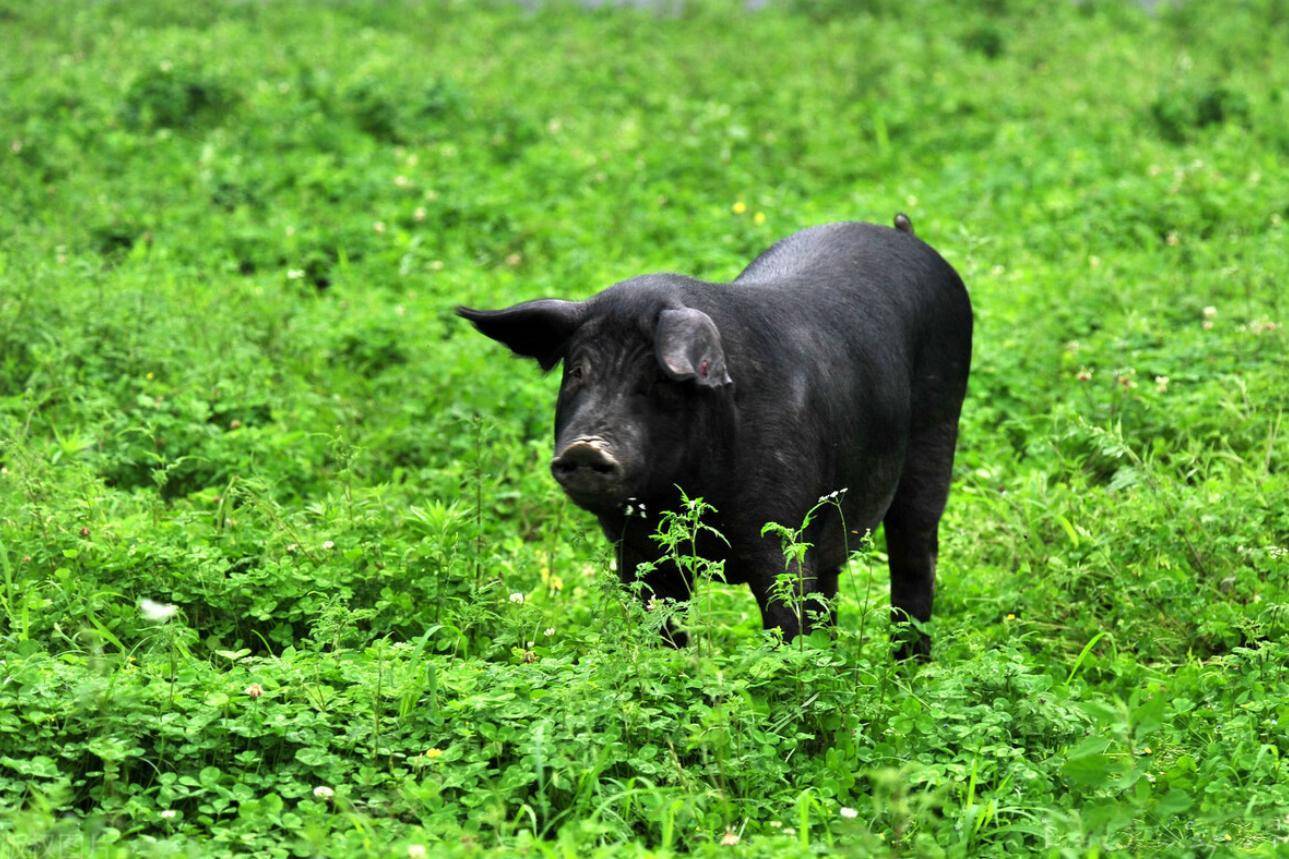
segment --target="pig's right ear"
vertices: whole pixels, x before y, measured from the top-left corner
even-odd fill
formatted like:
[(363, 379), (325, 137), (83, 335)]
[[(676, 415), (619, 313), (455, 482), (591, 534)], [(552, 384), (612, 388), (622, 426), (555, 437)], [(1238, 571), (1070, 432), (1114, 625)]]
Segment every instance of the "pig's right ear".
[(492, 311), (476, 310), (459, 306), (456, 310), (457, 314), (471, 321), (481, 333), (503, 344), (518, 355), (535, 359), (544, 371), (549, 370), (561, 360), (568, 339), (582, 321), (583, 307), (582, 303), (553, 299), (541, 299), (522, 303), (506, 309)]

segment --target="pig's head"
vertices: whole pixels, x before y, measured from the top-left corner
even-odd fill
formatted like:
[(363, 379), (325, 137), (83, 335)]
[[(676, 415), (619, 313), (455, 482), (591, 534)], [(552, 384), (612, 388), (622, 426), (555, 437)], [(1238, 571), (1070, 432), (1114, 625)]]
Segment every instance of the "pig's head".
[(563, 362), (563, 374), (555, 415), (555, 448), (550, 471), (575, 503), (595, 513), (620, 512), (629, 498), (649, 499), (668, 494), (700, 465), (694, 459), (709, 455), (728, 405), (732, 388), (718, 328), (707, 314), (647, 289), (626, 294), (619, 286), (583, 303), (542, 298), (494, 312), (457, 308), (481, 332), (548, 370)]

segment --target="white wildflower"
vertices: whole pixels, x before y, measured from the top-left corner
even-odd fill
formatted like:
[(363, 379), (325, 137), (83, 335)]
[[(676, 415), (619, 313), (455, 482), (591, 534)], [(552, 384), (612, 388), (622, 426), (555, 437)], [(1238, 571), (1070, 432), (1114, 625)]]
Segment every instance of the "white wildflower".
[(334, 791), (331, 787), (324, 785), (318, 785), (313, 790), (313, 794), (315, 798), (323, 800), (329, 800), (334, 797)]
[(177, 816), (177, 812), (173, 809), (165, 809), (160, 812), (160, 817), (164, 820), (174, 820)]
[(522, 604), (525, 600), (525, 595), (521, 592), (512, 592), (509, 596), (509, 601), (514, 604)]
[(144, 618), (152, 622), (161, 623), (168, 621), (177, 613), (178, 609), (177, 605), (166, 603), (160, 603), (144, 597), (139, 603), (139, 609)]
[(407, 846), (407, 853), (408, 859), (424, 859), (427, 855), (427, 849), (423, 844), (415, 843)]
[(842, 806), (839, 811), (840, 816), (845, 819), (852, 820), (858, 817), (858, 812), (855, 808)]

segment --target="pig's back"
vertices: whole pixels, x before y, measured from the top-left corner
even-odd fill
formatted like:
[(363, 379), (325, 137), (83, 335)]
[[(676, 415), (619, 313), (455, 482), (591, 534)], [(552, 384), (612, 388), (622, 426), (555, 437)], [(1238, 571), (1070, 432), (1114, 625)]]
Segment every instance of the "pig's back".
[(808, 228), (783, 239), (761, 254), (740, 273), (734, 282), (743, 285), (779, 285), (789, 288), (818, 289), (843, 292), (856, 299), (880, 300), (883, 292), (894, 291), (906, 295), (939, 287), (944, 280), (961, 288), (961, 282), (951, 267), (928, 245), (913, 235), (894, 229), (865, 222), (840, 222)]
[[(955, 413), (965, 391), (971, 351), (972, 313), (965, 287), (954, 269), (931, 247), (911, 234), (869, 223), (845, 222), (810, 228), (783, 239), (753, 261), (735, 280), (736, 288), (749, 289), (748, 297), (773, 307), (773, 314), (788, 328), (814, 342), (814, 354), (828, 355), (834, 363), (843, 354), (856, 363), (850, 371), (868, 379), (857, 395), (868, 397), (878, 392), (867, 387), (879, 378), (888, 384), (904, 380), (912, 422), (939, 420), (942, 409)], [(832, 364), (834, 373), (847, 376), (843, 361)], [(834, 375), (829, 388), (849, 387)]]

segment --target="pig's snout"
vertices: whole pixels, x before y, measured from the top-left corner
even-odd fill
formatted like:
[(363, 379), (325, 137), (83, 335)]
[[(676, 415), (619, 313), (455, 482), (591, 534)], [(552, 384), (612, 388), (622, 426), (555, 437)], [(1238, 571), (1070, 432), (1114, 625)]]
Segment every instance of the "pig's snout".
[(551, 462), (551, 470), (554, 477), (575, 500), (611, 500), (619, 494), (623, 485), (624, 469), (620, 462), (615, 458), (600, 438), (579, 438), (567, 445)]

